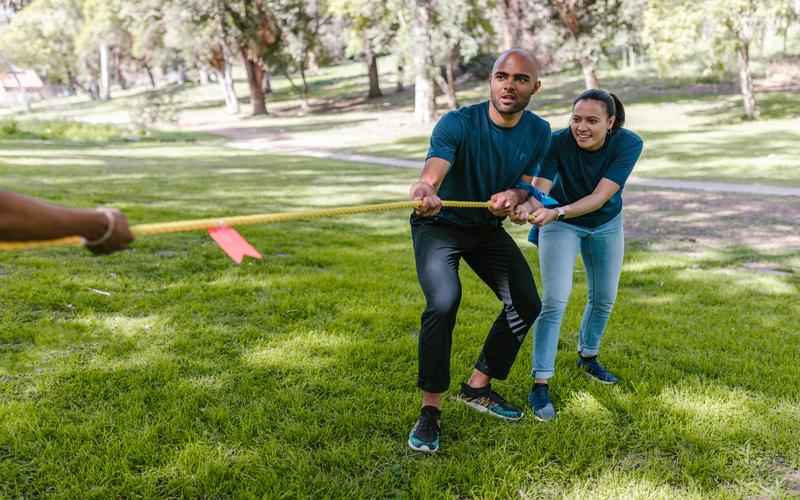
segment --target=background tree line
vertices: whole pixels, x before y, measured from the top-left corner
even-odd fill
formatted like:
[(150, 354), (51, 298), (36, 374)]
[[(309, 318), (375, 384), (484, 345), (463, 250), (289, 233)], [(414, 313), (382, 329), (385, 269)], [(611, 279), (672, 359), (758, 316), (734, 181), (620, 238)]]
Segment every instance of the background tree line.
[(402, 90), (405, 81), (414, 81), (415, 114), (422, 123), (434, 119), (434, 97), (438, 91), (452, 108), (458, 106), (457, 81), (467, 67), (480, 78), (486, 76), (491, 54), (510, 47), (526, 47), (538, 56), (548, 71), (579, 66), (588, 89), (602, 84), (601, 66), (631, 66), (645, 58), (655, 64), (660, 74), (666, 77), (689, 65), (700, 79), (736, 73), (746, 117), (758, 117), (758, 107), (753, 90), (751, 62), (754, 51), (763, 51), (766, 41), (781, 43), (784, 56), (796, 51), (800, 32), (800, 0), (385, 0), (379, 3), (367, 0), (115, 0), (0, 0), (0, 65), (34, 68), (48, 83), (62, 85), (72, 93), (83, 92), (95, 99), (112, 99), (111, 88), (146, 82), (154, 88), (167, 78), (180, 84), (191, 76), (205, 83), (212, 79), (218, 83), (229, 113), (239, 113), (239, 101), (233, 83), (233, 65), (241, 65), (246, 71), (252, 114), (266, 114), (271, 76), (284, 75), (305, 104), (310, 94), (306, 76), (320, 66), (355, 58), (362, 60), (369, 79), (368, 97), (380, 97), (386, 89), (379, 76), (378, 55), (393, 54), (397, 67), (396, 90)]

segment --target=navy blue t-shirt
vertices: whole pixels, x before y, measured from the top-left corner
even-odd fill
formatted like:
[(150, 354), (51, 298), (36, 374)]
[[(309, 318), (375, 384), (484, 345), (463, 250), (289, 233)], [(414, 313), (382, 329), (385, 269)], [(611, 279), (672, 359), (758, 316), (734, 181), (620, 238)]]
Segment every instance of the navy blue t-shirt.
[[(514, 127), (506, 128), (495, 125), (489, 117), (489, 103), (488, 101), (449, 112), (440, 119), (433, 131), (427, 158), (435, 157), (450, 161), (450, 167), (437, 193), (442, 200), (487, 201), (493, 194), (512, 188), (522, 175), (533, 176), (537, 171), (549, 145), (551, 133), (549, 124), (532, 112), (524, 111), (520, 120)], [(458, 225), (500, 225), (503, 218), (494, 216), (486, 209), (468, 209), (444, 208), (437, 217)]]
[(602, 179), (607, 178), (620, 186), (619, 190), (598, 210), (577, 217), (564, 220), (564, 222), (590, 228), (599, 226), (609, 221), (621, 212), (623, 188), (643, 149), (643, 141), (635, 132), (622, 128), (617, 130), (607, 138), (603, 147), (595, 151), (587, 151), (578, 146), (569, 128), (565, 128), (553, 132), (549, 150), (536, 176), (548, 179), (554, 182), (549, 194), (563, 205), (572, 203), (592, 193)]

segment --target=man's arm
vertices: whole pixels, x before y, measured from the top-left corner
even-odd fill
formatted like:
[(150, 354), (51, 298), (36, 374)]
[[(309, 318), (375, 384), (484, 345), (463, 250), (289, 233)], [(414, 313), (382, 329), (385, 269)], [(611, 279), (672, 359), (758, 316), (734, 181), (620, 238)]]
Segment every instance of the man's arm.
[(110, 209), (97, 210), (65, 208), (11, 192), (0, 192), (0, 240), (9, 241), (47, 240), (70, 236), (80, 236), (87, 240), (87, 248), (95, 253), (109, 253), (126, 248), (133, 239), (126, 217), (118, 210)]
[(427, 161), (421, 173), (419, 180), (410, 187), (409, 194), (411, 200), (421, 200), (422, 206), (416, 210), (417, 214), (424, 217), (436, 215), (442, 209), (442, 203), (440, 198), (436, 194), (441, 184), (449, 169), (450, 162), (444, 159), (435, 157), (431, 157)]
[[(517, 206), (526, 202), (530, 196), (527, 190), (519, 188), (511, 188), (499, 193), (495, 193), (490, 199), (489, 211), (494, 215), (498, 217), (509, 216), (513, 215), (514, 211)], [(522, 182), (530, 183), (531, 177), (524, 174), (521, 178)]]

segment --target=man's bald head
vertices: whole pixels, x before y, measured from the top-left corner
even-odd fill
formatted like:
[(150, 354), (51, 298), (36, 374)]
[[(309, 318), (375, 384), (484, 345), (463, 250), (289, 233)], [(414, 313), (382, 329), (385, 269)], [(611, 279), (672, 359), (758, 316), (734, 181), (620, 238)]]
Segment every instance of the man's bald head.
[(521, 63), (521, 66), (531, 74), (533, 80), (537, 80), (539, 72), (539, 64), (526, 50), (513, 48), (505, 51), (500, 54), (495, 61), (492, 70), (492, 74), (500, 68), (511, 58), (515, 59), (515, 62)]
[(515, 122), (527, 106), (531, 98), (539, 89), (541, 85), (538, 74), (539, 66), (536, 60), (524, 50), (518, 49), (512, 49), (502, 52), (494, 63), (490, 80), (490, 100), (493, 110), (489, 113), (496, 113), (503, 122)]

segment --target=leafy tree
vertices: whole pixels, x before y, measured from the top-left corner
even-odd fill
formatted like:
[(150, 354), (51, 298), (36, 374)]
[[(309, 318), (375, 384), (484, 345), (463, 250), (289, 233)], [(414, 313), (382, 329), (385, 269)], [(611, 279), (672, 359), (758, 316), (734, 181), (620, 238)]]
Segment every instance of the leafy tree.
[(700, 58), (709, 70), (720, 72), (728, 67), (731, 56), (735, 56), (745, 117), (749, 119), (757, 119), (759, 112), (753, 89), (750, 61), (752, 47), (782, 2), (772, 2), (765, 0), (706, 0), (699, 3), (686, 0), (668, 1), (664, 0), (650, 0), (645, 16), (644, 36), (651, 54), (662, 72), (667, 72), (671, 66), (692, 56)]
[(548, 0), (552, 18), (560, 28), (561, 34), (561, 46), (558, 51), (564, 59), (578, 62), (582, 68), (586, 89), (599, 87), (599, 82), (596, 71), (596, 66), (603, 51), (612, 43), (619, 32), (627, 28), (620, 14), (623, 6), (623, 0)]
[(486, 16), (490, 9), (488, 3), (483, 0), (452, 0), (438, 2), (435, 6), (432, 39), (433, 49), (431, 62), (441, 70), (434, 72), (434, 78), (447, 99), (448, 105), (452, 110), (458, 107), (455, 84), (456, 67), (463, 61), (468, 61), (479, 53), (481, 48), (490, 45), (494, 32), (489, 20)]
[(75, 40), (84, 23), (83, 14), (78, 0), (37, 0), (13, 17), (10, 24), (0, 33), (0, 51), (18, 65), (33, 68), (50, 83), (63, 83), (71, 88), (78, 87), (86, 89), (80, 80), (78, 57), (76, 53)]
[(369, 0), (331, 0), (331, 11), (350, 20), (350, 36), (348, 47), (348, 53), (362, 53), (366, 64), (369, 81), (368, 97), (373, 98), (383, 96), (380, 86), (377, 59), (378, 53), (386, 48), (394, 37), (397, 26), (397, 19), (393, 7), (402, 7), (402, 4), (394, 5), (390, 2), (373, 2)]

